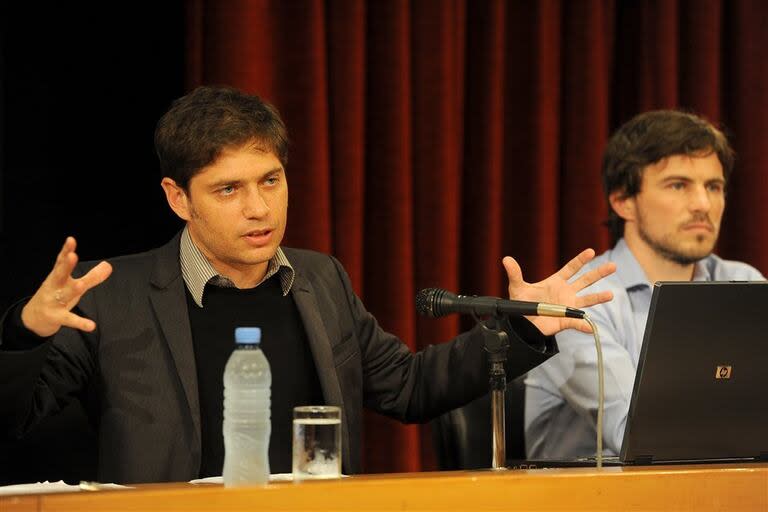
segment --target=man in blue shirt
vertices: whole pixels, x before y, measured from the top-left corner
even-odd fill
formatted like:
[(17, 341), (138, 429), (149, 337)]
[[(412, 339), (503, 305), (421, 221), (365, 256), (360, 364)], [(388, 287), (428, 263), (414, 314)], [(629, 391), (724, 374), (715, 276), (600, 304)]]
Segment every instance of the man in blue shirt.
[[(613, 301), (588, 308), (589, 314), (598, 326), (604, 358), (605, 380), (604, 455), (616, 455), (620, 452), (654, 281), (678, 281), (765, 280), (759, 271), (744, 263), (724, 260), (713, 254), (725, 205), (725, 187), (734, 163), (733, 152), (722, 132), (703, 119), (693, 115), (676, 111), (653, 111), (636, 116), (620, 128), (609, 141), (603, 160), (603, 184), (610, 211), (608, 223), (615, 246), (586, 265), (585, 270), (610, 261), (617, 265), (616, 273), (602, 280), (600, 286), (613, 292)], [(529, 373), (526, 383), (525, 433), (528, 458), (533, 459), (571, 458), (595, 455), (596, 450), (597, 378), (597, 359), (592, 335), (565, 330), (557, 335), (560, 353)]]

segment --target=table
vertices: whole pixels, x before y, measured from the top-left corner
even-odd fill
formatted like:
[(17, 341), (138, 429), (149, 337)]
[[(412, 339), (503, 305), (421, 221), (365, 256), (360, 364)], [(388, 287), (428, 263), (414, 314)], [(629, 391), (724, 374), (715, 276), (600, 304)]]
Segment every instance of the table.
[(37, 495), (0, 497), (0, 512), (98, 511), (155, 510), (159, 511), (296, 510), (407, 510), (411, 511), (506, 510), (743, 510), (768, 511), (768, 463), (736, 465), (702, 465), (629, 468), (611, 467), (600, 470), (584, 468), (490, 471), (469, 471), (364, 475), (330, 481), (305, 482), (298, 484), (283, 482), (244, 488), (226, 489), (220, 485), (166, 484), (145, 484), (132, 489)]

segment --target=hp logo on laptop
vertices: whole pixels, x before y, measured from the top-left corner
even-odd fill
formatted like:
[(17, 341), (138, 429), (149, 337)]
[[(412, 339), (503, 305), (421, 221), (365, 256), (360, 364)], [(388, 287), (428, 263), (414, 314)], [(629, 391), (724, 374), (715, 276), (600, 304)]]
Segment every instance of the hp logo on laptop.
[(730, 379), (732, 374), (732, 366), (728, 365), (724, 365), (720, 366), (717, 366), (715, 376), (716, 379)]

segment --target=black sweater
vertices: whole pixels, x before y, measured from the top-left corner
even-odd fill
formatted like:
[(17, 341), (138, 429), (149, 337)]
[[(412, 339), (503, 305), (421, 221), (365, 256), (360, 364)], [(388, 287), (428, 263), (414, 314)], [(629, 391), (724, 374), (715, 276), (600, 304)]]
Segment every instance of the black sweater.
[(187, 291), (188, 310), (194, 345), (200, 403), (202, 454), (200, 477), (222, 475), (224, 448), (222, 431), (223, 413), (223, 374), (226, 363), (235, 346), (233, 330), (237, 327), (260, 327), (262, 331), (261, 347), (270, 364), (272, 376), (272, 404), (271, 409), (272, 429), (269, 451), (271, 473), (291, 472), (291, 454), (292, 408), (298, 405), (322, 405), (324, 401), (318, 377), (301, 318), (290, 293), (283, 297), (278, 276), (274, 276), (256, 288), (250, 289), (223, 288), (210, 285), (206, 287), (202, 308), (198, 307)]

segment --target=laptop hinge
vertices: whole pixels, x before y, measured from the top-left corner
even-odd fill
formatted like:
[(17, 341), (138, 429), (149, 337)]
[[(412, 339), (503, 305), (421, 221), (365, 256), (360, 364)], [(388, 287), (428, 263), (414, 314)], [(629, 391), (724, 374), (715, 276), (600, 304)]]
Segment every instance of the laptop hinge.
[(635, 457), (634, 462), (635, 465), (651, 465), (653, 460), (653, 456), (651, 455), (641, 455)]
[(759, 456), (758, 455), (757, 460), (764, 461), (768, 461), (768, 452), (761, 452)]

